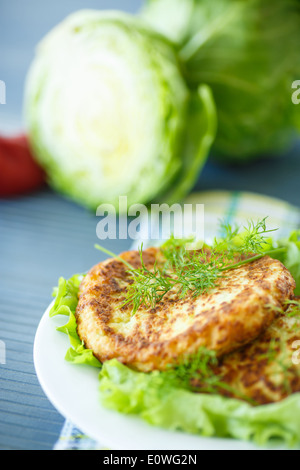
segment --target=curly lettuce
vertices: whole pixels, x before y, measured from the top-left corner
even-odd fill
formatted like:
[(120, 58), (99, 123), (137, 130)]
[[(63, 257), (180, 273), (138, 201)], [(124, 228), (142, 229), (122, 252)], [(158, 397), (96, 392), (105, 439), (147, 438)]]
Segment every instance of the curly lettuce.
[(279, 240), (276, 244), (276, 248), (284, 248), (287, 250), (279, 258), (286, 267), (289, 270), (296, 282), (296, 288), (294, 292), (296, 296), (300, 296), (300, 230), (295, 230), (285, 239)]
[(65, 358), (67, 361), (77, 364), (84, 364), (96, 367), (101, 367), (101, 363), (96, 359), (91, 350), (85, 348), (77, 333), (77, 327), (75, 313), (78, 302), (78, 293), (79, 287), (84, 275), (80, 274), (76, 274), (67, 280), (62, 277), (59, 280), (58, 285), (54, 290), (53, 294), (55, 298), (54, 302), (49, 313), (50, 318), (59, 315), (64, 315), (68, 317), (68, 322), (64, 325), (60, 327), (57, 327), (57, 331), (63, 332), (68, 335), (71, 347), (67, 351)]
[(150, 424), (171, 430), (179, 430), (207, 437), (215, 437), (232, 438), (254, 442), (260, 446), (270, 445), (274, 442), (293, 447), (300, 443), (300, 394), (295, 394), (279, 403), (254, 407), (243, 401), (225, 398), (217, 395), (195, 393), (179, 388), (174, 387), (164, 382), (156, 372), (149, 374), (134, 371), (114, 359), (104, 363), (100, 375), (100, 393), (102, 404), (106, 407), (127, 414), (137, 415)]

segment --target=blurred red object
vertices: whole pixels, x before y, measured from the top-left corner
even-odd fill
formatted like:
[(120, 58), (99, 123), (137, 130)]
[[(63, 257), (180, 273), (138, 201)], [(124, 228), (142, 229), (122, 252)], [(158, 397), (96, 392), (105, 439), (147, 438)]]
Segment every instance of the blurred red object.
[(15, 196), (27, 193), (39, 188), (45, 183), (45, 173), (34, 160), (30, 151), (27, 137), (23, 135), (11, 138), (5, 137), (0, 137), (0, 197), (8, 197)]

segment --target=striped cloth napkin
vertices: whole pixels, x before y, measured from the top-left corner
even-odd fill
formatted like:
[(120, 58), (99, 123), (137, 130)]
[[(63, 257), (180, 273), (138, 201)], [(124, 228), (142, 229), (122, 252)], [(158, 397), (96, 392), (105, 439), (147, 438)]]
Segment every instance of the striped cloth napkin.
[[(300, 209), (297, 208), (283, 201), (266, 196), (252, 193), (219, 191), (192, 193), (185, 202), (187, 204), (204, 204), (204, 227), (205, 239), (207, 240), (216, 235), (218, 232), (220, 220), (233, 225), (245, 225), (249, 219), (255, 221), (267, 217), (267, 226), (270, 228), (279, 228), (276, 234), (279, 238), (287, 236), (292, 230), (300, 228)], [(81, 432), (68, 418), (65, 422), (58, 439), (54, 446), (54, 450), (104, 450), (105, 446), (99, 442), (97, 442)], [(137, 248), (139, 242), (134, 242), (133, 248)], [(145, 229), (140, 230), (145, 234)], [(148, 244), (152, 244), (149, 239)]]

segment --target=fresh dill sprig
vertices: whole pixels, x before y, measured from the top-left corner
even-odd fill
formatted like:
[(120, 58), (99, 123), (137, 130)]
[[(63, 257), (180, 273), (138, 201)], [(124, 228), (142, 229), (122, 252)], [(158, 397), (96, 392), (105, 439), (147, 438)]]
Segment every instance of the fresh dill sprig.
[(175, 295), (179, 298), (183, 298), (190, 293), (195, 297), (207, 291), (215, 286), (218, 278), (224, 276), (220, 266), (217, 266), (214, 259), (207, 260), (207, 253), (203, 253), (202, 258), (198, 253), (194, 253), (185, 249), (182, 245), (179, 249), (168, 254), (162, 249), (163, 254), (166, 256), (166, 262), (162, 269), (155, 263), (151, 271), (144, 265), (142, 248), (140, 251), (141, 268), (127, 271), (133, 278), (133, 283), (128, 286), (127, 293), (127, 297), (124, 305), (130, 303), (132, 306), (132, 313), (135, 314), (141, 305), (154, 309), (158, 303), (162, 301), (166, 294), (173, 290)]
[[(259, 259), (266, 255), (274, 255), (287, 250), (282, 248), (262, 252), (263, 247), (267, 245), (265, 236), (275, 230), (267, 230), (265, 218), (255, 223), (250, 221), (241, 234), (238, 228), (233, 229), (230, 224), (222, 224), (222, 230), (225, 236), (221, 239), (215, 239), (211, 247), (204, 245), (199, 249), (188, 249), (189, 245), (193, 247), (194, 238), (177, 239), (172, 235), (160, 248), (164, 261), (163, 265), (155, 263), (151, 270), (145, 264), (143, 258), (143, 246), (139, 249), (141, 267), (135, 268), (122, 258), (97, 245), (96, 247), (105, 253), (113, 256), (126, 265), (128, 274), (132, 277), (132, 282), (128, 288), (124, 305), (132, 304), (132, 313), (135, 314), (141, 305), (153, 309), (171, 291), (180, 298), (190, 295), (196, 297), (216, 287), (219, 280), (225, 276), (226, 271), (232, 270)], [(241, 258), (235, 262), (230, 262), (237, 256)], [(241, 259), (244, 254), (249, 258)]]
[(277, 342), (276, 339), (273, 339), (270, 344), (269, 353), (269, 365), (271, 362), (274, 368), (275, 369), (271, 372), (271, 376), (276, 377), (282, 378), (282, 385), (284, 389), (287, 394), (291, 394), (291, 386), (289, 378), (290, 376), (290, 370), (292, 362), (291, 357), (292, 353), (288, 350), (286, 342), (283, 338), (279, 338), (281, 339)]
[(165, 266), (165, 270), (171, 269), (175, 269), (182, 266), (186, 261), (187, 247), (189, 243), (193, 243), (195, 239), (194, 237), (187, 238), (181, 239), (176, 239), (172, 233), (170, 237), (161, 247), (161, 250), (166, 260)]
[(221, 375), (216, 373), (216, 368), (219, 363), (216, 352), (201, 346), (196, 353), (188, 356), (178, 364), (170, 365), (168, 369), (160, 373), (160, 376), (165, 384), (182, 388), (198, 393), (219, 394), (220, 390), (224, 390), (235, 396), (248, 402), (254, 405), (258, 404), (253, 400), (246, 396), (240, 391), (235, 389), (222, 380), (223, 378)]
[(287, 312), (285, 312), (288, 317), (295, 317), (300, 319), (300, 299), (298, 300), (289, 300), (284, 303), (284, 305), (289, 307)]
[(299, 300), (293, 299), (289, 299), (285, 301), (284, 300), (283, 306), (279, 307), (272, 304), (267, 304), (266, 307), (267, 307), (274, 310), (280, 315), (284, 315), (290, 318), (294, 318), (300, 321), (300, 298)]
[(176, 240), (173, 236), (161, 247), (162, 254), (166, 260), (164, 267), (166, 272), (171, 271), (174, 277), (174, 284), (177, 288), (178, 297), (183, 298), (189, 293), (196, 297), (214, 287), (219, 277), (223, 276), (222, 271), (223, 263), (219, 256), (214, 254), (212, 251), (208, 251), (203, 248), (199, 250), (187, 249), (188, 244), (192, 242), (192, 238), (180, 240)]
[(174, 279), (167, 275), (158, 267), (156, 262), (152, 271), (147, 268), (143, 260), (142, 247), (141, 247), (140, 251), (141, 268), (131, 269), (127, 272), (133, 277), (134, 283), (128, 286), (126, 300), (123, 304), (124, 307), (128, 303), (132, 305), (132, 314), (134, 315), (140, 306), (143, 304), (153, 309), (174, 286)]
[(278, 354), (278, 349), (276, 348), (277, 344), (277, 343), (275, 338), (271, 339), (267, 352), (259, 354), (257, 357), (258, 360), (266, 360), (268, 364), (272, 363), (276, 358), (276, 357)]
[(231, 225), (221, 221), (220, 224), (220, 231), (223, 236), (219, 239), (215, 238), (213, 245), (214, 250), (222, 253), (226, 252), (227, 257), (240, 253), (243, 254), (258, 254), (262, 252), (263, 248), (267, 246), (267, 241), (266, 236), (270, 233), (275, 231), (278, 229), (267, 229), (266, 223), (267, 217), (264, 218), (257, 221), (258, 222), (250, 221), (249, 220), (248, 225), (241, 228), (237, 226), (234, 229)]
[(179, 267), (176, 272), (177, 279), (175, 280), (178, 287), (178, 294), (180, 298), (183, 298), (190, 293), (194, 298), (206, 292), (215, 287), (219, 278), (224, 277), (221, 266), (216, 261), (214, 258), (205, 260), (208, 254), (202, 253), (196, 254), (190, 257), (188, 255), (185, 264)]
[(213, 371), (213, 368), (219, 364), (215, 352), (207, 349), (205, 347), (201, 347), (196, 353), (187, 357), (179, 363), (170, 365), (166, 371), (161, 372), (161, 376), (166, 383), (190, 390), (196, 390), (200, 392), (215, 393), (217, 390), (217, 385), (220, 379)]
[(232, 228), (232, 225), (223, 221), (219, 221), (219, 230), (221, 234), (220, 238), (215, 237), (213, 242), (212, 247), (216, 252), (221, 253), (226, 253), (227, 258), (229, 259), (233, 257), (233, 253), (236, 253), (238, 248), (236, 243), (239, 231), (239, 227)]
[(277, 230), (278, 229), (266, 229), (266, 221), (267, 217), (266, 217), (256, 223), (252, 221), (248, 222), (248, 226), (244, 227), (245, 231), (243, 238), (243, 243), (240, 249), (244, 252), (255, 253), (259, 253), (262, 249), (266, 242), (266, 235)]

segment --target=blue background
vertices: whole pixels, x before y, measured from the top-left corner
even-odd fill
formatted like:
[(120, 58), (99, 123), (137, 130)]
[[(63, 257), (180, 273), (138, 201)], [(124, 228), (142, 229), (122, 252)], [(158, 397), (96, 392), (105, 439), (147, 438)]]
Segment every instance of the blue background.
[[(64, 419), (52, 406), (42, 391), (36, 377), (32, 360), (32, 351), (35, 332), (41, 317), (51, 299), (51, 292), (59, 276), (69, 276), (76, 272), (85, 271), (103, 258), (93, 247), (96, 242), (96, 216), (68, 201), (46, 188), (38, 192), (22, 198), (0, 201), (0, 339), (6, 343), (6, 364), (0, 366), (0, 449), (51, 449), (59, 434)], [(0, 133), (13, 133), (22, 130), (22, 105), (24, 80), (37, 43), (48, 31), (68, 14), (80, 8), (110, 8), (136, 12), (143, 3), (139, 0), (129, 0), (86, 1), (70, 0), (44, 2), (36, 0), (0, 0), (0, 79), (5, 81), (7, 88), (7, 105), (0, 105)], [(289, 152), (279, 158), (258, 160), (244, 167), (222, 165), (209, 159), (195, 188), (205, 190), (224, 189), (250, 191), (281, 198), (300, 207), (300, 165), (299, 146), (295, 145)], [(106, 248), (118, 252), (128, 249), (130, 241), (117, 241), (106, 242)]]

